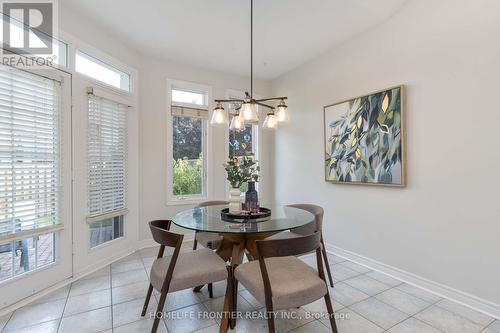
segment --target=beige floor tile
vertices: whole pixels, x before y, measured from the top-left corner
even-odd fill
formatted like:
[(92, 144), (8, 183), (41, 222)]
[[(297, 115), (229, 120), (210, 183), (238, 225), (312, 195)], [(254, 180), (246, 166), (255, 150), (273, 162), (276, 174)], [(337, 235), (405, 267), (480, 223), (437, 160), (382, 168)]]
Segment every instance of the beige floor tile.
[(283, 310), (277, 311), (275, 321), (275, 329), (279, 332), (283, 333), (288, 332), (297, 328), (305, 325), (316, 320), (313, 316), (308, 315), (304, 309), (291, 309), (289, 310)]
[(435, 303), (443, 299), (442, 298), (436, 295), (426, 291), (420, 288), (404, 283), (400, 285), (396, 287), (398, 289), (404, 292), (405, 292), (422, 299), (430, 303)]
[(495, 331), (488, 327), (486, 328), (485, 329), (480, 332), (482, 333), (498, 333), (498, 331)]
[(477, 324), (483, 326), (487, 326), (493, 322), (494, 318), (464, 306), (452, 301), (448, 300), (443, 300), (435, 304), (438, 306), (472, 321)]
[(113, 304), (123, 303), (129, 301), (136, 299), (145, 299), (149, 285), (149, 282), (140, 282), (134, 283), (118, 287), (112, 289), (112, 300)]
[(71, 285), (67, 285), (58, 289), (30, 303), (30, 305), (33, 305), (52, 301), (57, 300), (66, 299), (68, 296)]
[(56, 301), (25, 306), (19, 309), (14, 312), (4, 329), (5, 330), (10, 330), (17, 329), (41, 323), (58, 319), (62, 316), (64, 305), (66, 300), (58, 300)]
[(366, 275), (387, 285), (393, 287), (400, 285), (404, 282), (398, 280), (380, 272), (374, 271), (372, 271), (365, 274)]
[(148, 277), (144, 268), (140, 269), (118, 273), (112, 273), (112, 286), (113, 288), (130, 284), (134, 283), (143, 282), (148, 283), (149, 281)]
[(89, 279), (106, 276), (109, 278), (110, 276), (110, 265), (108, 265), (104, 267), (95, 271), (95, 272), (89, 274), (81, 278), (81, 280)]
[(349, 285), (342, 282), (338, 282), (334, 288), (330, 289), (330, 294), (332, 298), (345, 306), (349, 306), (353, 304), (361, 301), (370, 297), (370, 296), (354, 288)]
[(58, 333), (85, 333), (98, 332), (112, 328), (111, 310), (111, 306), (106, 308), (103, 308), (94, 310), (63, 318), (61, 322), (61, 325)]
[(414, 318), (410, 318), (392, 328), (387, 332), (394, 333), (439, 333), (442, 332), (433, 327), (421, 321)]
[(489, 329), (495, 332), (500, 333), (500, 320), (495, 320), (493, 323), (488, 326), (488, 330)]
[(409, 315), (413, 315), (427, 307), (431, 305), (431, 304), (421, 299), (414, 296), (401, 291), (395, 288), (393, 288), (375, 296), (379, 300)]
[[(153, 318), (148, 318), (141, 320), (137, 321), (117, 327), (113, 328), (113, 333), (150, 333), (153, 323)], [(160, 320), (158, 328), (157, 333), (167, 333), (167, 330), (163, 320)]]
[(145, 316), (146, 317), (142, 317), (141, 314), (144, 303), (144, 299), (137, 299), (122, 303), (112, 305), (113, 322), (113, 326), (116, 327), (144, 319), (153, 317), (155, 312), (157, 308), (157, 303), (155, 298), (151, 297)]
[(169, 333), (183, 333), (192, 332), (204, 328), (212, 326), (217, 322), (209, 317), (209, 312), (202, 304), (197, 304), (192, 306), (184, 308), (168, 313), (166, 319), (165, 317), (165, 322)]
[(260, 309), (251, 313), (251, 316), (244, 318), (236, 320), (236, 326), (234, 330), (230, 330), (229, 332), (234, 333), (234, 332), (239, 333), (268, 333), (267, 318), (266, 320), (264, 309)]
[(335, 283), (340, 282), (347, 279), (360, 275), (361, 273), (355, 271), (343, 265), (343, 263), (339, 263), (341, 264), (335, 264), (330, 266), (331, 268), (332, 275)]
[(261, 304), (248, 290), (243, 290), (239, 292), (239, 293), (246, 301), (250, 303), (253, 308), (260, 308), (264, 306), (265, 306), (265, 304)]
[[(317, 321), (313, 321), (311, 322), (306, 324), (291, 331), (289, 332), (294, 333), (312, 333), (310, 332), (319, 333), (331, 333), (331, 331), (324, 325), (321, 322)], [(287, 331), (282, 331), (285, 332)]]
[[(166, 306), (166, 311), (171, 311), (175, 310), (192, 305), (197, 304), (201, 302), (196, 293), (191, 290), (193, 289), (187, 289), (179, 291), (172, 293), (167, 293), (166, 303), (165, 308)], [(159, 300), (159, 293), (158, 298)]]
[(360, 315), (374, 323), (379, 326), (385, 329), (388, 329), (400, 322), (408, 318), (410, 316), (374, 298), (370, 298), (368, 299), (353, 305), (350, 308)]
[[(226, 281), (221, 281), (213, 283), (213, 294), (214, 298), (217, 298), (225, 295), (226, 291), (226, 285), (227, 285)], [(209, 299), (208, 286), (206, 285), (199, 291), (201, 292), (196, 293), (197, 297), (203, 302)], [(241, 285), (240, 283), (238, 290), (242, 290)]]
[[(224, 295), (221, 297), (208, 300), (202, 303), (207, 309), (208, 311), (215, 312), (219, 313), (219, 315), (216, 319), (217, 322), (220, 322), (220, 315), (222, 313), (225, 299)], [(243, 313), (243, 315), (255, 309), (255, 308), (240, 295), (238, 295), (238, 300), (237, 311)]]
[(102, 276), (83, 280), (79, 280), (73, 283), (70, 290), (69, 297), (102, 290), (110, 289), (111, 285), (110, 278), (109, 276)]
[(107, 290), (98, 291), (90, 293), (69, 297), (66, 304), (63, 316), (65, 317), (92, 310), (100, 308), (107, 307), (111, 305), (111, 289), (105, 289)]
[(3, 332), (10, 333), (57, 333), (57, 332), (59, 325), (60, 320), (58, 319), (56, 320), (55, 320), (31, 326), (10, 331), (5, 331)]
[(201, 329), (193, 332), (194, 333), (219, 333), (219, 325), (212, 325), (212, 326), (204, 328)]
[(0, 333), (2, 330), (5, 326), (12, 315), (12, 311), (11, 313), (9, 313), (0, 317)]
[(388, 286), (380, 282), (365, 275), (361, 275), (342, 281), (345, 283), (363, 292), (368, 295), (372, 296), (380, 293), (391, 288)]
[[(338, 314), (342, 317), (337, 317), (336, 321), (336, 325), (339, 333), (379, 333), (383, 331), (383, 329), (349, 309), (344, 309)], [(329, 319), (322, 319), (321, 322), (329, 328), (331, 327)]]
[[(327, 311), (326, 304), (324, 298), (321, 298), (309, 304), (302, 306), (306, 311), (313, 313), (327, 313)], [(332, 298), (331, 298), (333, 305), (334, 313), (340, 310), (345, 307), (340, 303)]]
[(449, 333), (476, 333), (480, 331), (483, 327), (474, 323), (467, 319), (437, 306), (432, 306), (415, 315), (416, 318), (444, 332)]
[(365, 266), (360, 265), (356, 263), (350, 261), (346, 261), (341, 264), (346, 267), (359, 273), (367, 273), (373, 270)]
[(127, 272), (133, 270), (144, 269), (144, 265), (142, 259), (140, 258), (136, 258), (130, 260), (117, 262), (112, 264), (111, 266), (111, 270), (112, 274), (117, 273)]
[(329, 264), (332, 265), (338, 263), (340, 263), (345, 261), (347, 260), (339, 256), (331, 254), (328, 253), (327, 256), (328, 256)]

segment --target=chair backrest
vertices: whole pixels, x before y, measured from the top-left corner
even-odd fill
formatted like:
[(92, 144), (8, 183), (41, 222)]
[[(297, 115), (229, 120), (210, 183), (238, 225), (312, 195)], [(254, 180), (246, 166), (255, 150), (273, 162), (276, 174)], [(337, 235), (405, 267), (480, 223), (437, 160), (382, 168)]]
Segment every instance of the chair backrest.
[(259, 257), (259, 264), (264, 285), (265, 299), (267, 309), (273, 309), (272, 298), (272, 288), (269, 277), (267, 268), (265, 262), (265, 258), (274, 257), (294, 256), (315, 251), (316, 251), (318, 274), (321, 279), (325, 281), (324, 271), (322, 262), (321, 251), (321, 232), (316, 231), (311, 234), (304, 236), (294, 238), (267, 240), (261, 240), (255, 241)]
[(171, 222), (170, 220), (156, 220), (149, 222), (150, 229), (152, 233), (153, 239), (162, 246), (175, 247), (182, 242), (184, 235), (175, 233), (168, 231), (170, 230)]
[(311, 204), (291, 204), (286, 207), (292, 207), (302, 209), (307, 211), (311, 213), (315, 216), (315, 221), (308, 224), (299, 228), (293, 229), (293, 232), (298, 234), (305, 235), (309, 235), (316, 231), (320, 231), (321, 233), (324, 213), (323, 208), (317, 205)]
[(171, 257), (169, 265), (165, 279), (163, 283), (162, 290), (168, 290), (169, 286), (180, 250), (181, 248), (184, 235), (170, 232), (171, 220), (155, 220), (148, 223), (154, 240), (161, 245), (158, 254), (157, 259), (162, 258), (164, 253), (165, 247), (173, 247), (175, 248), (172, 256)]
[(211, 201), (207, 201), (199, 203), (196, 207), (199, 208), (210, 206), (221, 205), (226, 205), (230, 203), (228, 201), (218, 200), (213, 200)]
[(255, 241), (258, 252), (260, 258), (278, 257), (289, 256), (295, 256), (311, 252), (320, 248), (321, 244), (320, 245), (321, 234), (318, 232), (314, 232), (306, 236), (283, 239), (261, 240)]

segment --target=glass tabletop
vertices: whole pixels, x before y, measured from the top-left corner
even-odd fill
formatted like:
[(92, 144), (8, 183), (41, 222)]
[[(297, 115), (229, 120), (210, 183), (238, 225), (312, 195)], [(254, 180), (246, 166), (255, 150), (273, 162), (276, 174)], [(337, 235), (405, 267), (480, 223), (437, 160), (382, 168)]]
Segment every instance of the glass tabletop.
[(228, 207), (227, 205), (220, 205), (189, 209), (181, 212), (174, 216), (172, 220), (175, 225), (188, 229), (205, 232), (224, 233), (247, 234), (269, 232), (278, 232), (303, 226), (314, 221), (315, 217), (312, 213), (298, 208), (283, 206), (264, 205), (263, 207), (271, 209), (271, 216), (268, 220), (260, 222), (246, 222), (242, 223), (234, 222), (226, 222), (221, 219), (221, 210)]

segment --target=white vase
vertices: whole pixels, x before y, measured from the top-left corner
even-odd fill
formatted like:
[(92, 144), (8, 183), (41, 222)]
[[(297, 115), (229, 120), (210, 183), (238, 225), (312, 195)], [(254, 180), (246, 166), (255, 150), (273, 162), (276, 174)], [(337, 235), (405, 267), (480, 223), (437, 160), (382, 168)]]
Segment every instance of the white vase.
[(232, 213), (239, 213), (241, 210), (241, 192), (239, 188), (231, 188), (229, 194), (230, 192), (229, 205), (229, 212)]

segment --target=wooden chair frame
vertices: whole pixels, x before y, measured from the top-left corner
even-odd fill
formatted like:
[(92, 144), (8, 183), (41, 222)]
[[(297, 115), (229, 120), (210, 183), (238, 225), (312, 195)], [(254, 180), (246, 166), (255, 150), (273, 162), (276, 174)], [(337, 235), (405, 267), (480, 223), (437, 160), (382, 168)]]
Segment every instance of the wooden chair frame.
[[(332, 303), (330, 297), (327, 284), (325, 277), (322, 258), (321, 245), (321, 232), (315, 232), (313, 234), (301, 237), (287, 239), (265, 240), (255, 241), (259, 257), (258, 259), (263, 281), (264, 287), (268, 326), (269, 332), (275, 333), (273, 302), (272, 301), (272, 287), (269, 278), (268, 272), (264, 258), (276, 257), (295, 256), (314, 251), (316, 252), (318, 272), (319, 277), (325, 282), (326, 292), (324, 297), (333, 333), (337, 333), (337, 330)], [(232, 284), (237, 283), (233, 273)], [(234, 298), (232, 304), (234, 310)]]

